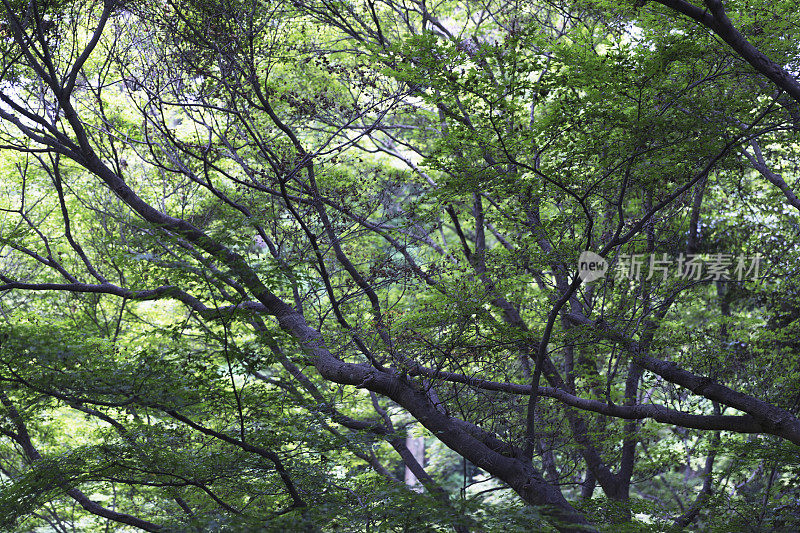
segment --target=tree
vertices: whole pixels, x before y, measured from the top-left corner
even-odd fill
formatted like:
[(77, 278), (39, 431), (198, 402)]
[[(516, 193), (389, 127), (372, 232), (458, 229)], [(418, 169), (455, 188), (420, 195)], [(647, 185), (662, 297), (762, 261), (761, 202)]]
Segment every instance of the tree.
[[(581, 531), (685, 527), (793, 530), (798, 524), (796, 447), (800, 444), (797, 350), (796, 196), (789, 175), (796, 167), (797, 80), (790, 72), (797, 59), (792, 5), (706, 2), (706, 10), (685, 2), (465, 2), (461, 3), (171, 0), (161, 3), (79, 1), (14, 3), (4, 0), (2, 119), (4, 210), (2, 371), (4, 510), (8, 520), (58, 529), (99, 527), (103, 520), (147, 530), (381, 530), (498, 529)], [(444, 447), (427, 468), (406, 444), (415, 422)], [(606, 276), (586, 284), (577, 270), (582, 251), (591, 251), (610, 268)], [(401, 482), (406, 468), (425, 486), (419, 495)], [(485, 475), (492, 491), (465, 490)], [(65, 494), (86, 511), (69, 511)]]

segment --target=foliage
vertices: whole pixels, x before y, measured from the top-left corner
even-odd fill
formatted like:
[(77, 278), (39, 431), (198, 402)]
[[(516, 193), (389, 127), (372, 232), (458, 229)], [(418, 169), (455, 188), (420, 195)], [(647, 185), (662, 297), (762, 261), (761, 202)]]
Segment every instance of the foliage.
[[(796, 79), (798, 14), (792, 2), (704, 1), (705, 10), (683, 0), (480, 2), (166, 0), (160, 3), (113, 0), (5, 2), (0, 10), (0, 218), (0, 527), (13, 531), (679, 531), (794, 531), (800, 527), (797, 448), (800, 444), (800, 404), (797, 182), (800, 85)], [(597, 281), (583, 282), (577, 258), (586, 250), (599, 255), (609, 270)]]

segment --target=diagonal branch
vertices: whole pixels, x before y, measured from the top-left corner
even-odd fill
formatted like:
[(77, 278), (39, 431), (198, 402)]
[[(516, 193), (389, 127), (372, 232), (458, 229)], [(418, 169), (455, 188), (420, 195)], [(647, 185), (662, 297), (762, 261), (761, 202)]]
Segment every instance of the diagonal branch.
[(800, 446), (800, 420), (787, 411), (757, 398), (733, 390), (716, 382), (709, 377), (697, 375), (680, 367), (673, 361), (664, 361), (642, 353), (638, 342), (618, 332), (602, 321), (593, 321), (577, 313), (571, 313), (566, 316), (576, 324), (586, 326), (619, 343), (627, 349), (637, 364), (671, 382), (686, 388), (692, 392), (708, 399), (734, 408), (749, 414), (762, 427), (762, 431), (784, 438)]
[[(86, 510), (91, 513), (109, 520), (136, 527), (151, 532), (162, 531), (162, 527), (154, 523), (133, 516), (108, 509), (93, 501), (77, 488), (72, 488), (65, 491)], [(0, 390), (0, 402), (17, 430), (13, 437), (23, 449), (27, 458), (31, 463), (41, 460), (42, 456), (33, 444), (24, 422), (16, 408), (4, 391)]]
[(727, 15), (721, 0), (703, 0), (708, 9), (702, 9), (684, 0), (654, 0), (659, 3), (690, 18), (711, 30), (724, 41), (743, 59), (797, 101), (800, 102), (800, 84), (797, 79), (778, 64), (771, 60), (747, 40), (744, 35), (735, 28)]

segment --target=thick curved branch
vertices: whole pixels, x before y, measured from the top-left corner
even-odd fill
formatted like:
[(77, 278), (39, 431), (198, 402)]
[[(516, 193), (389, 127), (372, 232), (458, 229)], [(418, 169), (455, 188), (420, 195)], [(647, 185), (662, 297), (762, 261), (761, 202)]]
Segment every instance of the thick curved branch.
[(743, 59), (797, 101), (800, 102), (800, 84), (795, 77), (765, 55), (749, 42), (733, 25), (726, 13), (721, 0), (703, 0), (708, 9), (702, 9), (684, 0), (654, 0), (661, 4), (690, 18), (711, 30), (724, 41)]
[(580, 314), (571, 313), (566, 316), (576, 324), (590, 327), (599, 333), (623, 345), (629, 352), (637, 364), (671, 382), (686, 388), (696, 394), (749, 414), (762, 427), (761, 431), (784, 438), (800, 446), (800, 420), (787, 411), (757, 398), (733, 390), (723, 385), (716, 383), (710, 377), (700, 376), (681, 368), (674, 361), (664, 361), (641, 353), (639, 343), (618, 332), (602, 321), (595, 322)]
[[(579, 397), (564, 390), (552, 387), (538, 387), (538, 395), (555, 399), (569, 407), (617, 418), (631, 420), (653, 419), (658, 422), (689, 428), (709, 430), (724, 430), (742, 433), (773, 433), (769, 427), (760, 423), (754, 417), (747, 415), (700, 415), (674, 410), (656, 404), (634, 405), (618, 405)], [(417, 366), (415, 373), (446, 381), (466, 384), (479, 389), (502, 392), (515, 395), (531, 395), (530, 385), (491, 381)]]

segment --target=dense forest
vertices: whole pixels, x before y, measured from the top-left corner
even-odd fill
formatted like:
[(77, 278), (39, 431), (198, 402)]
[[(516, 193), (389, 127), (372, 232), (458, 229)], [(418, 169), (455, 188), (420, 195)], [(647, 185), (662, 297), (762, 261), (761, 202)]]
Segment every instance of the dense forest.
[(641, 531), (796, 532), (800, 526), (800, 12), (793, 0), (2, 0), (0, 32), (0, 530), (12, 532), (516, 532)]

